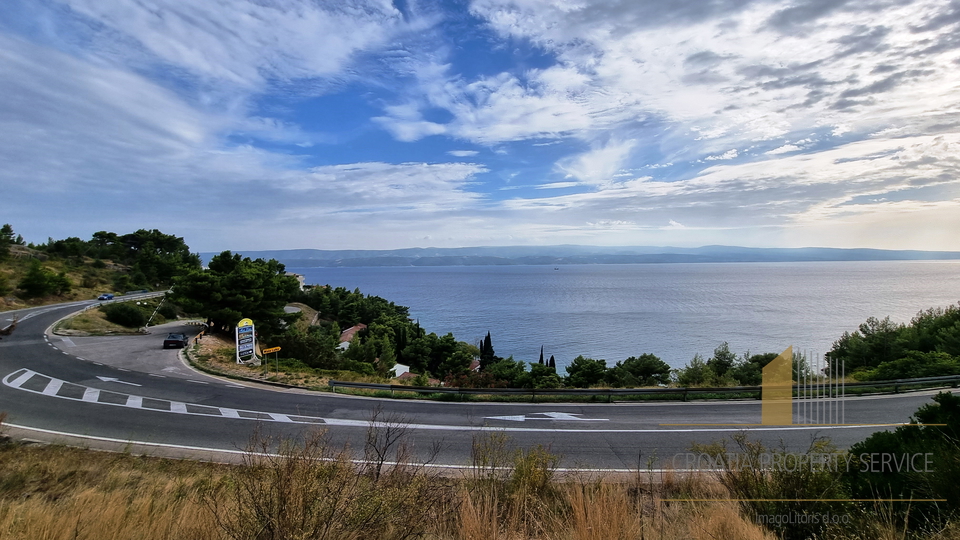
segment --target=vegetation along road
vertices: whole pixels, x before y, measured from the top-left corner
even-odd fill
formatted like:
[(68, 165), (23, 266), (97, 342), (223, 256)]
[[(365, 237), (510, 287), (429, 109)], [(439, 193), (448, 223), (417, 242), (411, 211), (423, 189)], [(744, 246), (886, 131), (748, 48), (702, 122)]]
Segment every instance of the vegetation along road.
[[(789, 450), (805, 451), (814, 437), (827, 435), (842, 449), (885, 427), (872, 425), (838, 427), (821, 425), (759, 426), (760, 401), (692, 403), (540, 404), (466, 403), (399, 401), (252, 387), (194, 372), (181, 363), (177, 350), (160, 350), (165, 330), (150, 335), (110, 338), (66, 338), (50, 333), (51, 324), (88, 303), (76, 302), (19, 311), (17, 330), (0, 341), (0, 409), (8, 414), (7, 425), (21, 435), (35, 439), (73, 441), (94, 447), (136, 447), (155, 454), (226, 457), (245, 447), (254, 433), (298, 438), (308, 429), (326, 428), (333, 443), (361, 448), (372, 419), (376, 418), (381, 431), (403, 430), (413, 445), (414, 458), (452, 466), (469, 464), (473, 439), (484, 432), (505, 432), (518, 447), (545, 446), (563, 457), (561, 466), (617, 470), (669, 465), (674, 455), (687, 452), (693, 442), (706, 443), (744, 430), (773, 447), (783, 442)], [(846, 424), (883, 424), (907, 422), (909, 414), (931, 399), (932, 392), (846, 399)], [(657, 455), (659, 463), (648, 461)]]

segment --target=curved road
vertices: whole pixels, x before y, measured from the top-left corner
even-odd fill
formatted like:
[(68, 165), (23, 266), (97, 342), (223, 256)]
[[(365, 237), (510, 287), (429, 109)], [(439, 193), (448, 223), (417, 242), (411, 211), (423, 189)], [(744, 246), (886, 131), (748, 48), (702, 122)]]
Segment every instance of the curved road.
[[(416, 457), (444, 465), (469, 465), (473, 439), (488, 432), (505, 432), (516, 447), (543, 445), (562, 456), (562, 467), (615, 470), (684, 465), (673, 457), (685, 453), (693, 442), (707, 443), (743, 430), (772, 446), (803, 452), (815, 437), (828, 436), (842, 449), (885, 427), (874, 425), (819, 426), (815, 425), (759, 426), (760, 401), (585, 404), (511, 404), (427, 402), (375, 399), (262, 388), (213, 377), (192, 370), (179, 361), (178, 350), (161, 350), (166, 331), (182, 327), (167, 327), (145, 336), (85, 338), (64, 338), (45, 332), (56, 321), (92, 301), (0, 313), (0, 328), (14, 315), (20, 318), (16, 331), (0, 340), (0, 410), (8, 414), (5, 424), (19, 437), (75, 443), (112, 449), (133, 448), (147, 453), (219, 459), (244, 449), (254, 432), (280, 437), (297, 437), (308, 429), (325, 428), (332, 444), (362, 450), (371, 419), (378, 409), (380, 419), (404, 424)], [(899, 424), (936, 392), (907, 394), (846, 399), (844, 404), (846, 424)]]

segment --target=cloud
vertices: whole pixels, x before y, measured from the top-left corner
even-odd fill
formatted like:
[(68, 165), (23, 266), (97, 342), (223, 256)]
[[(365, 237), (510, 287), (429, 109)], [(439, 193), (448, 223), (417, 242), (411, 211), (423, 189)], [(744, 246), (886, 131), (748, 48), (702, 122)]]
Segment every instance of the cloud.
[(115, 43), (134, 44), (143, 52), (163, 63), (186, 71), (201, 78), (226, 82), (243, 87), (260, 87), (272, 80), (291, 80), (339, 74), (358, 53), (383, 45), (399, 33), (410, 29), (401, 12), (388, 2), (355, 0), (333, 3), (228, 0), (223, 2), (201, 2), (187, 3), (165, 0), (147, 3), (118, 0), (65, 0), (68, 8), (100, 27), (97, 37), (103, 48), (114, 46), (103, 40), (112, 38)]
[[(634, 221), (638, 228), (679, 229), (678, 223), (688, 230), (705, 232), (699, 238), (713, 237), (742, 244), (742, 234), (758, 235), (773, 244), (807, 238), (807, 245), (872, 246), (911, 248), (911, 240), (923, 235), (917, 231), (943, 229), (943, 211), (927, 214), (927, 208), (955, 208), (954, 202), (925, 201), (924, 190), (937, 189), (949, 201), (960, 199), (960, 133), (951, 135), (860, 141), (827, 150), (754, 162), (710, 167), (694, 178), (670, 182), (648, 178), (642, 178), (588, 192), (547, 197), (509, 199), (504, 206), (523, 215), (535, 214), (539, 223), (574, 223), (579, 218), (589, 222), (589, 216), (603, 215), (605, 219)], [(886, 226), (872, 230), (864, 224), (881, 222), (895, 207), (899, 216), (910, 210), (912, 223), (903, 235)], [(825, 231), (845, 229), (853, 223), (861, 241), (847, 243), (853, 232), (832, 236)], [(947, 237), (939, 234), (927, 234), (927, 249)], [(721, 231), (740, 231), (731, 237)], [(906, 218), (897, 218), (898, 223), (907, 224)], [(893, 196), (897, 202), (883, 202)]]
[(447, 152), (447, 154), (457, 157), (471, 157), (475, 156), (480, 152), (473, 150), (452, 150)]
[(738, 149), (731, 149), (721, 154), (708, 156), (704, 158), (705, 161), (728, 160), (736, 158), (738, 155)]
[(771, 150), (764, 153), (770, 155), (775, 155), (787, 153), (796, 152), (802, 150), (802, 148), (796, 145), (792, 144), (786, 144)]
[(582, 184), (578, 182), (551, 182), (553, 183), (542, 184), (535, 187), (538, 189), (560, 189), (578, 186)]
[[(312, 229), (319, 217), (340, 215), (371, 216), (390, 214), (391, 221), (422, 221), (434, 213), (460, 212), (483, 196), (470, 190), (474, 176), (487, 170), (482, 166), (465, 163), (401, 163), (369, 162), (304, 168), (301, 157), (230, 143), (225, 135), (243, 119), (208, 114), (191, 106), (180, 97), (141, 76), (84, 61), (54, 50), (0, 35), (0, 71), (17, 75), (0, 79), (0, 128), (0, 184), (4, 193), (0, 209), (26, 235), (84, 236), (77, 228), (90, 223), (87, 234), (106, 228), (122, 231), (143, 227), (156, 227), (201, 239), (196, 248), (218, 248), (235, 236), (234, 224), (254, 215), (276, 217), (276, 227), (264, 226), (263, 240), (290, 222)], [(42, 224), (37, 222), (35, 213), (38, 200), (48, 209)], [(303, 233), (289, 237), (294, 244)]]
[(582, 182), (589, 184), (600, 185), (612, 182), (616, 174), (623, 166), (636, 143), (635, 141), (624, 141), (620, 142), (611, 142), (605, 145), (597, 147), (588, 152), (562, 160), (556, 164), (556, 168), (567, 176), (575, 178)]

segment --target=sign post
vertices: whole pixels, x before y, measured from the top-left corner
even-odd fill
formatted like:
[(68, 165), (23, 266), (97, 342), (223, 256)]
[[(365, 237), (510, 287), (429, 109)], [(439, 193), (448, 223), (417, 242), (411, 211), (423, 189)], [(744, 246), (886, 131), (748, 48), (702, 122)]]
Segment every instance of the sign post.
[(278, 353), (282, 348), (278, 346), (266, 349), (261, 352), (265, 355), (271, 353), (275, 353), (275, 362), (276, 366), (277, 376), (279, 376), (279, 372)]
[(236, 363), (241, 364), (256, 358), (255, 340), (256, 340), (255, 326), (252, 320), (248, 318), (244, 318), (238, 323), (235, 331), (236, 351)]

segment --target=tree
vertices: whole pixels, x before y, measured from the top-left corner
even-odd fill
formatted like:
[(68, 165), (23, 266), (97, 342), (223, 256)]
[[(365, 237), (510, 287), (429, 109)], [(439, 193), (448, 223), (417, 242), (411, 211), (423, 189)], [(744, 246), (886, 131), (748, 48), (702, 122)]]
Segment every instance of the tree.
[(606, 375), (607, 382), (616, 387), (629, 387), (650, 386), (669, 383), (670, 366), (653, 354), (646, 353), (636, 357), (630, 357), (622, 362), (618, 362), (614, 367), (609, 369)]
[(707, 360), (707, 364), (718, 377), (722, 377), (733, 367), (737, 360), (737, 355), (731, 352), (727, 342), (724, 342), (715, 349), (713, 357)]
[(488, 331), (484, 339), (480, 348), (480, 362), (481, 370), (484, 370), (489, 365), (497, 361), (497, 359), (492, 344), (490, 332)]
[(677, 381), (680, 386), (684, 387), (707, 386), (715, 382), (715, 374), (707, 363), (706, 363), (698, 352), (688, 365), (681, 369), (677, 370)]
[(59, 276), (43, 268), (39, 260), (33, 259), (27, 272), (18, 284), (18, 288), (21, 289), (26, 297), (38, 297), (53, 294), (56, 292), (65, 290), (69, 291), (69, 280), (62, 274)]
[(531, 363), (531, 371), (520, 378), (521, 387), (528, 388), (544, 389), (555, 388), (561, 388), (563, 384), (560, 378), (553, 369), (546, 365), (537, 363)]
[(539, 364), (544, 364), (543, 346), (541, 346), (540, 354), (539, 359)]
[[(762, 384), (762, 369), (779, 355), (776, 353), (769, 353), (753, 355), (746, 353), (741, 361), (739, 361), (727, 372), (739, 385), (746, 386), (758, 386)], [(793, 371), (796, 373), (796, 364)], [(800, 359), (796, 359), (795, 363), (799, 360)]]
[(588, 388), (597, 384), (604, 379), (607, 369), (605, 360), (597, 360), (584, 357), (581, 355), (574, 359), (572, 363), (566, 367), (567, 374), (566, 381), (567, 386), (578, 388)]
[(12, 226), (9, 224), (4, 224), (0, 229), (0, 260), (7, 258), (9, 254), (9, 247), (16, 243)]
[(505, 381), (507, 387), (516, 388), (521, 387), (521, 381), (526, 372), (525, 362), (520, 361), (516, 361), (511, 357), (497, 361), (487, 367), (483, 372), (491, 375), (494, 379)]
[(286, 276), (284, 265), (272, 259), (268, 261), (261, 259), (253, 260), (225, 251), (211, 259), (208, 270), (195, 270), (177, 280), (173, 288), (172, 300), (183, 307), (185, 311), (197, 313), (206, 318), (214, 329), (227, 332), (243, 318), (252, 319), (263, 337), (279, 334), (288, 324), (297, 318), (299, 314), (285, 314), (283, 308), (299, 289), (299, 285), (295, 278)]
[(551, 355), (548, 363), (549, 367), (555, 370), (556, 368), (556, 364), (555, 359), (553, 355)]

